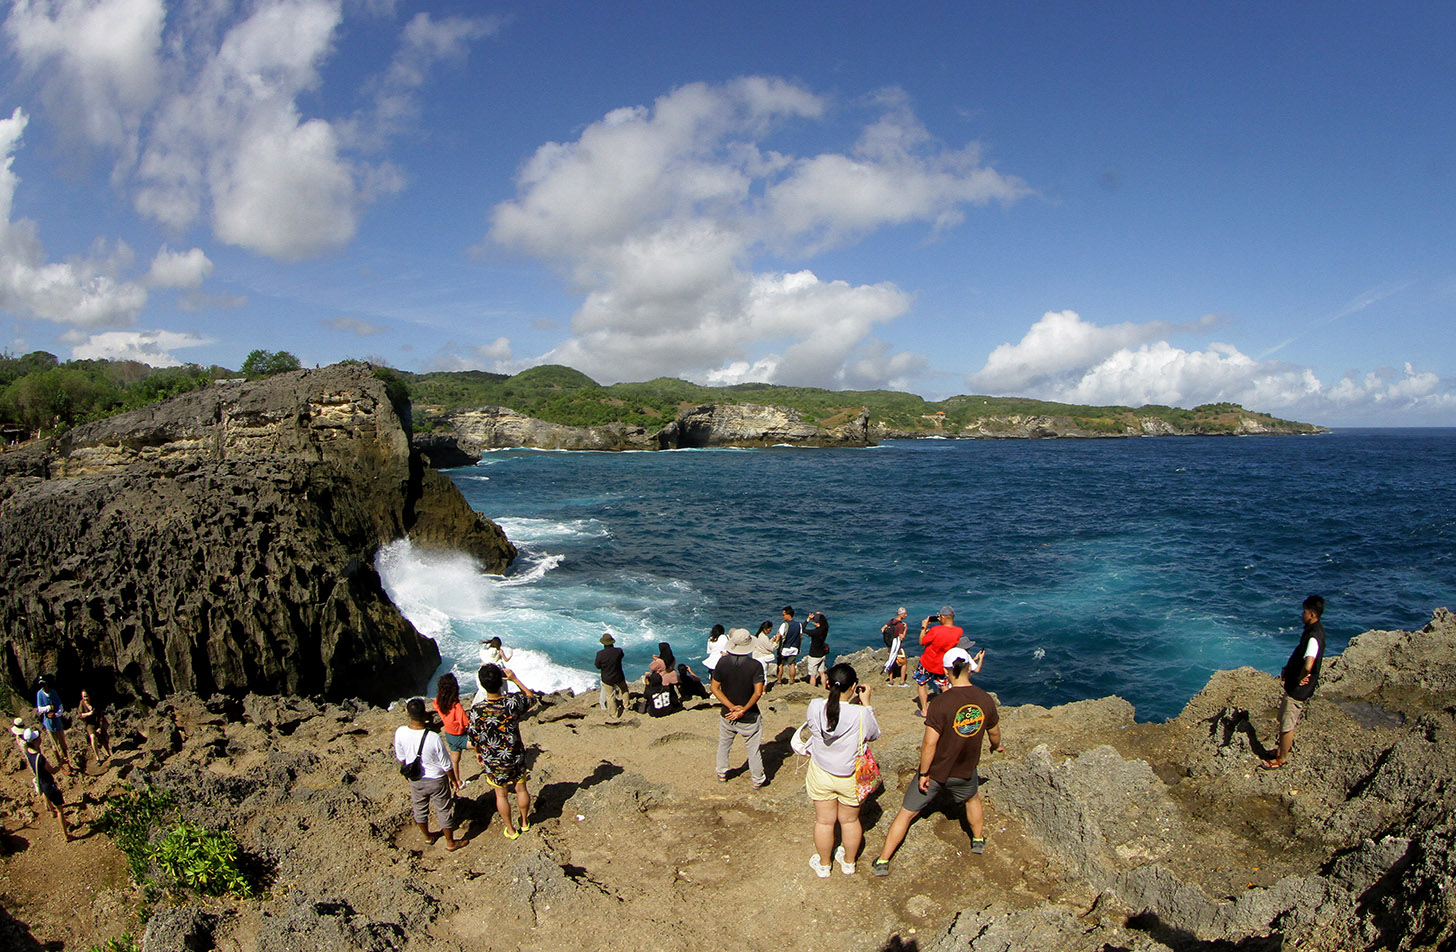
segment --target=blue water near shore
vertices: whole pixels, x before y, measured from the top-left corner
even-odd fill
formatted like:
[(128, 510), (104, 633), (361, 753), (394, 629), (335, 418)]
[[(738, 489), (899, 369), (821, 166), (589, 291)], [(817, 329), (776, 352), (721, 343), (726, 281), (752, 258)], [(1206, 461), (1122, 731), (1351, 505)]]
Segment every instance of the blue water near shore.
[(518, 653), (511, 664), (526, 681), (548, 689), (595, 687), (593, 659), (602, 631), (611, 630), (627, 653), (629, 676), (642, 673), (658, 641), (670, 640), (680, 659), (698, 662), (711, 624), (752, 628), (787, 604), (828, 615), (834, 654), (881, 643), (878, 629), (901, 603), (915, 621), (949, 602), (963, 628), (989, 652), (981, 682), (1008, 704), (1053, 704), (1116, 693), (1134, 703), (1140, 720), (1174, 717), (1214, 670), (1249, 665), (1275, 672), (1291, 650), (1305, 594), (1324, 594), (1331, 652), (1365, 629), (1420, 628), (1437, 606), (1456, 605), (1456, 429), (1343, 430), (1321, 437), (1167, 438), (1083, 441), (895, 441), (869, 449), (708, 450), (606, 454), (517, 450), (489, 453), (480, 465), (449, 472), (474, 507), (501, 524), (522, 554), (506, 577), (483, 576), (464, 559), (426, 555), (398, 542), (382, 551), (378, 563), (390, 594), (422, 632), (438, 640), (447, 664), (473, 686), (479, 640), (497, 634)]

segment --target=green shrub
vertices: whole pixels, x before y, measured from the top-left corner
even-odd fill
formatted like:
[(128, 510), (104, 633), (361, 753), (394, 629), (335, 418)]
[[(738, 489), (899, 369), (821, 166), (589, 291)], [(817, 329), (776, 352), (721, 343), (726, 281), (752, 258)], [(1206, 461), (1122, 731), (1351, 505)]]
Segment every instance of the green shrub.
[(193, 890), (208, 895), (231, 894), (245, 899), (254, 894), (253, 878), (243, 869), (244, 855), (231, 831), (210, 831), (184, 820), (178, 823), (173, 798), (166, 792), (153, 787), (129, 788), (110, 799), (94, 827), (112, 838), (127, 859), (134, 882), (151, 892), (159, 887), (175, 892)]
[(244, 898), (252, 895), (252, 886), (240, 866), (240, 846), (230, 831), (210, 831), (185, 821), (173, 829), (155, 848), (154, 857), (160, 869), (170, 878), (182, 886), (209, 895), (231, 894)]
[(87, 952), (141, 952), (141, 944), (132, 934), (128, 933), (117, 938), (109, 939), (104, 944), (90, 946)]

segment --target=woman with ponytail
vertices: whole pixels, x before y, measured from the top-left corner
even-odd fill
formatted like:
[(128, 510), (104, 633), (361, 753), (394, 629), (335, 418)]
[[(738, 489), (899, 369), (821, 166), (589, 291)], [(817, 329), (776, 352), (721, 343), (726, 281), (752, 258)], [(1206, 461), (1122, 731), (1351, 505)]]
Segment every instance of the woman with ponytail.
[[(806, 789), (815, 807), (814, 843), (816, 851), (808, 863), (821, 879), (831, 874), (831, 854), (845, 875), (853, 875), (863, 836), (859, 815), (861, 802), (856, 788), (855, 761), (864, 744), (880, 737), (880, 729), (869, 704), (870, 687), (858, 683), (857, 674), (850, 665), (841, 663), (828, 670), (829, 696), (810, 701), (808, 712), (810, 762), (807, 770)], [(835, 825), (839, 826), (841, 845), (834, 849)]]

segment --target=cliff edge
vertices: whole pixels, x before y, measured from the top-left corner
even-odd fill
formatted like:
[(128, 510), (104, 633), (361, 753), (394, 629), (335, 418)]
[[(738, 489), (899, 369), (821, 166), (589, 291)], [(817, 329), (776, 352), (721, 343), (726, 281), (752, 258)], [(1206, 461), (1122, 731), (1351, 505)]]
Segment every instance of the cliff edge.
[(24, 697), (39, 672), (56, 673), (65, 683), (87, 685), (104, 698), (157, 699), (183, 690), (202, 694), (283, 693), (385, 700), (418, 688), (439, 663), (438, 649), (402, 617), (384, 593), (372, 561), (381, 543), (407, 536), (422, 545), (449, 546), (473, 554), (487, 571), (504, 571), (515, 551), (496, 525), (474, 513), (447, 479), (427, 469), (410, 448), (407, 405), (396, 407), (383, 382), (364, 366), (339, 365), (248, 382), (218, 384), (156, 405), (76, 428), (59, 439), (0, 454), (0, 562), (7, 597), (0, 606), (3, 679)]

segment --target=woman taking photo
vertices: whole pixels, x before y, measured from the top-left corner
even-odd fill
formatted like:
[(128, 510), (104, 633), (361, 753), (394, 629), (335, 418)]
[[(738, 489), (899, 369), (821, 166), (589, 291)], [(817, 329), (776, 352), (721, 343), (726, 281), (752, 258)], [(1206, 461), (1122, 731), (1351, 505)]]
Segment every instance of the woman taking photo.
[[(504, 823), (503, 836), (513, 840), (529, 829), (531, 798), (526, 786), (526, 753), (520, 733), (520, 721), (530, 706), (530, 701), (525, 695), (504, 693), (505, 673), (496, 665), (485, 665), (480, 670), (481, 689), (487, 693), (485, 701), (475, 706), (469, 732), (487, 780), (494, 787), (497, 810)], [(520, 827), (513, 824), (511, 800), (512, 794), (520, 814)]]
[[(831, 853), (845, 875), (853, 875), (863, 837), (859, 814), (861, 803), (856, 789), (855, 768), (858, 755), (864, 744), (881, 736), (870, 702), (870, 687), (858, 683), (856, 672), (850, 665), (841, 663), (828, 670), (829, 696), (810, 701), (807, 716), (810, 762), (807, 770), (806, 788), (815, 808), (814, 843), (816, 851), (808, 863), (819, 878), (828, 878), (831, 872)], [(840, 831), (841, 844), (837, 851), (834, 847), (836, 823)]]

